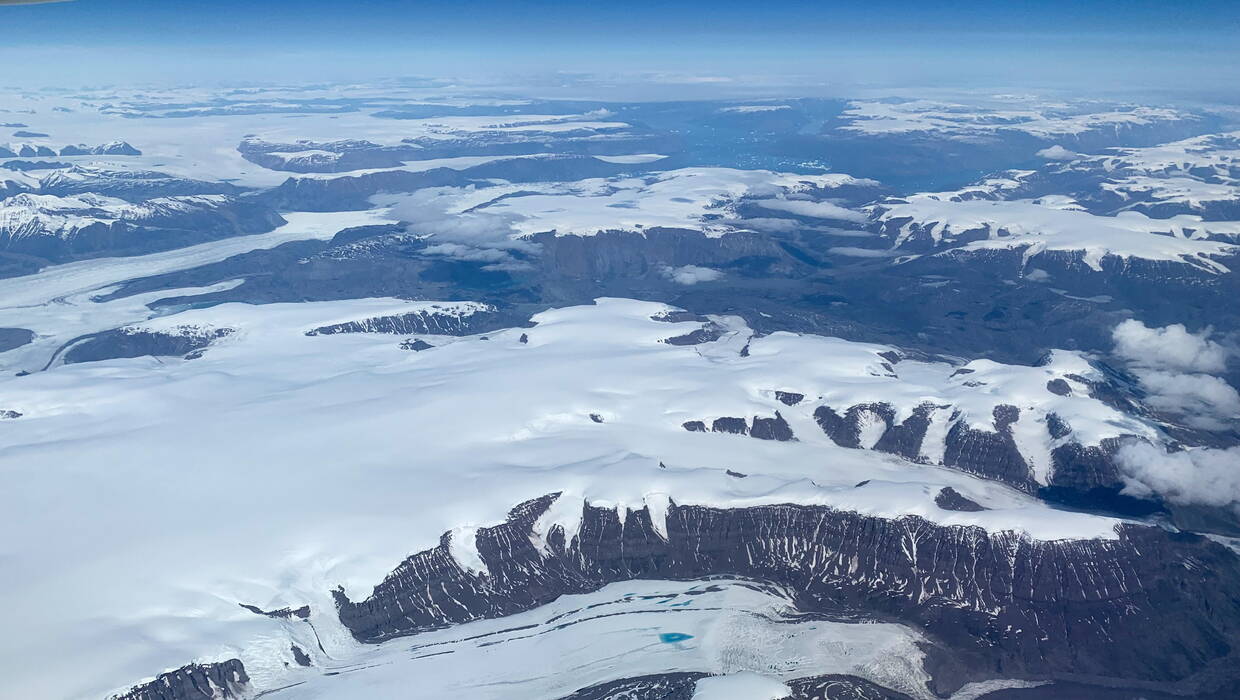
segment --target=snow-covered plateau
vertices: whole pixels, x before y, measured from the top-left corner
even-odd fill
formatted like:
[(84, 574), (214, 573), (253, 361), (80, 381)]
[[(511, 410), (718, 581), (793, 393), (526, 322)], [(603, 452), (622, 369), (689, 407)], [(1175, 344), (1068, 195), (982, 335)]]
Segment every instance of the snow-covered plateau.
[(1240, 308), (1240, 152), (1233, 107), (929, 91), (822, 98), (738, 90), (722, 100), (625, 101), (569, 75), (539, 86), (436, 79), (287, 86), (0, 90), (7, 145), (0, 145), (0, 698), (28, 700), (279, 700), (381, 698), (560, 700), (874, 700), (1233, 697), (1240, 692)]

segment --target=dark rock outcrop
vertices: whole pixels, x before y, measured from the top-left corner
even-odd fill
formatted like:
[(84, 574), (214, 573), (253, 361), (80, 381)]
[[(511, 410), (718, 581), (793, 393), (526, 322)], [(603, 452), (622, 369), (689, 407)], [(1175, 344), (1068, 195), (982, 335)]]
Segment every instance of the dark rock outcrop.
[[(84, 144), (70, 145), (65, 146), (60, 149), (59, 155), (64, 156), (89, 155), (140, 156), (142, 152), (125, 141), (115, 141), (109, 143), (92, 146), (88, 146)], [(47, 155), (57, 155), (49, 149)]]
[(943, 487), (935, 497), (935, 502), (937, 506), (945, 510), (968, 512), (974, 512), (987, 510), (982, 506), (964, 496), (951, 487)]
[(135, 687), (124, 693), (113, 696), (112, 700), (230, 700), (244, 697), (250, 680), (240, 660), (231, 659), (223, 662), (188, 665), (176, 670), (161, 674), (154, 680)]
[(294, 643), (290, 649), (293, 654), (295, 662), (300, 666), (304, 667), (308, 667), (312, 665), (312, 661), (308, 654)]
[(126, 329), (117, 329), (97, 334), (69, 348), (64, 354), (64, 364), (70, 364), (124, 358), (152, 356), (183, 356), (202, 351), (214, 341), (232, 334), (232, 328), (187, 328), (175, 333), (168, 333)]
[(1046, 386), (1047, 390), (1055, 394), (1062, 396), (1069, 396), (1071, 393), (1071, 387), (1063, 378), (1056, 378), (1049, 381)]
[[(559, 700), (692, 700), (697, 682), (711, 675), (698, 672), (675, 672), (648, 675), (607, 682), (581, 689)], [(831, 674), (786, 681), (792, 691), (787, 700), (912, 700), (906, 695), (877, 685), (860, 677), (836, 674)]]
[(930, 422), (930, 417), (935, 410), (941, 407), (928, 403), (923, 403), (913, 410), (912, 414), (901, 423), (895, 424), (893, 414), (888, 428), (874, 445), (874, 450), (897, 454), (911, 461), (920, 462), (925, 461), (921, 454), (921, 447)]
[(240, 607), (260, 615), (274, 618), (287, 619), (293, 618), (306, 619), (310, 616), (310, 609), (308, 605), (302, 606), (298, 608), (293, 608), (287, 607), (266, 611), (254, 605), (239, 603)]
[(719, 339), (724, 334), (724, 329), (717, 324), (708, 321), (703, 327), (682, 335), (671, 337), (663, 340), (662, 342), (672, 345), (680, 346), (695, 345), (711, 342)]
[(655, 674), (607, 682), (587, 687), (565, 696), (560, 700), (691, 700), (694, 694), (697, 681), (710, 674), (694, 672), (676, 672), (672, 673)]
[(485, 311), (459, 315), (454, 313), (429, 311), (417, 311), (412, 313), (369, 318), (319, 327), (309, 331), (305, 334), (310, 336), (352, 333), (418, 334), (462, 336), (494, 329), (496, 316), (493, 312)]
[(796, 593), (799, 606), (808, 612), (861, 614), (902, 621), (923, 629), (936, 643), (927, 656), (935, 692), (949, 692), (970, 680), (995, 677), (1052, 678), (1071, 676), (1108, 679), (1108, 684), (1195, 691), (1240, 671), (1231, 654), (1240, 640), (1240, 557), (1206, 538), (1135, 525), (1119, 525), (1116, 540), (1039, 541), (1011, 532), (990, 533), (976, 527), (940, 526), (912, 516), (884, 519), (816, 506), (785, 505), (727, 509), (670, 504), (664, 538), (646, 509), (630, 511), (623, 522), (614, 510), (584, 506), (580, 530), (574, 537), (553, 526), (540, 547), (532, 526), (558, 496), (550, 495), (519, 505), (504, 524), (478, 530), (476, 546), (487, 572), (475, 575), (459, 566), (449, 552), (447, 535), (438, 547), (411, 556), (359, 603), (336, 591), (341, 622), (361, 641), (374, 642), (478, 619), (500, 617), (542, 605), (564, 594), (594, 591), (609, 583), (637, 578), (691, 579), (715, 575), (741, 576), (783, 585)]
[[(709, 432), (715, 432), (745, 435), (765, 440), (790, 441), (795, 439), (790, 427), (784, 418), (777, 411), (772, 419), (756, 416), (752, 419), (752, 427), (745, 418), (733, 417), (722, 417), (714, 419), (709, 428)], [(705, 421), (693, 420), (682, 423), (682, 427), (691, 432), (708, 432)]]
[(793, 680), (786, 683), (792, 691), (789, 700), (913, 700), (907, 695), (881, 686), (859, 677), (839, 674), (830, 674)]
[(782, 416), (776, 411), (774, 418), (764, 418), (755, 416), (750, 431), (751, 436), (759, 439), (783, 441), (790, 441), (795, 439), (790, 427)]
[(993, 409), (994, 431), (978, 430), (958, 420), (948, 431), (943, 464), (960, 470), (1004, 482), (1027, 491), (1036, 489), (1031, 468), (1022, 457), (1015, 443), (1011, 427), (1019, 418), (1020, 408), (1002, 403)]
[(849, 407), (842, 417), (829, 407), (824, 405), (815, 410), (815, 419), (827, 435), (837, 444), (843, 447), (858, 448), (862, 447), (861, 440), (862, 421), (866, 419), (871, 420), (882, 420), (889, 430), (895, 419), (895, 411), (889, 404), (883, 403), (857, 404)]
[(276, 211), (254, 200), (226, 195), (202, 195), (161, 197), (122, 207), (113, 200), (89, 194), (62, 197), (22, 193), (0, 202), (7, 211), (0, 221), (0, 258), (37, 258), (47, 262), (64, 262), (85, 257), (135, 255), (167, 250), (235, 236), (268, 232), (286, 222)]
[(711, 427), (712, 432), (721, 432), (745, 435), (749, 434), (749, 428), (745, 419), (733, 417), (721, 417), (714, 420)]
[(804, 395), (800, 393), (779, 391), (775, 391), (775, 398), (781, 402), (788, 406), (794, 406), (800, 403), (804, 399)]
[(22, 328), (0, 328), (0, 352), (5, 352), (27, 344), (33, 341), (35, 334), (33, 331)]

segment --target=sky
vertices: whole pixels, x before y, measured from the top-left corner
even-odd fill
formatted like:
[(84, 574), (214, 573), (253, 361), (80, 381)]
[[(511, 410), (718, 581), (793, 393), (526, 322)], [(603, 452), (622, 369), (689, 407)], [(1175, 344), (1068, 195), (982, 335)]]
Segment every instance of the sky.
[(0, 26), (6, 27), (0, 50), (0, 84), (80, 86), (113, 82), (198, 82), (351, 80), (410, 75), (499, 75), (509, 73), (594, 73), (746, 78), (781, 75), (831, 85), (977, 83), (1226, 90), (1240, 79), (1240, 2), (1205, 0), (1150, 1), (1046, 0), (1039, 2), (873, 0), (804, 2), (600, 0), (481, 0), (458, 2), (407, 0), (261, 0), (85, 0), (32, 4), (0, 0)]

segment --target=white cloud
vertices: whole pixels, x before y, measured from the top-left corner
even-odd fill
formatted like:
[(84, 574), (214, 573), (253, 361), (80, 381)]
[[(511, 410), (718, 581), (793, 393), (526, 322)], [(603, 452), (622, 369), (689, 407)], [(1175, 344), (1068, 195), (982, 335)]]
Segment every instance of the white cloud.
[(1178, 373), (1153, 370), (1139, 370), (1138, 374), (1143, 388), (1149, 392), (1145, 402), (1156, 409), (1184, 415), (1188, 424), (1202, 429), (1215, 430), (1226, 428), (1225, 421), (1240, 419), (1240, 393), (1221, 378), (1205, 374)]
[(1119, 323), (1113, 331), (1114, 353), (1127, 361), (1148, 394), (1145, 400), (1148, 405), (1159, 410), (1182, 415), (1186, 424), (1206, 430), (1226, 429), (1228, 422), (1240, 420), (1240, 392), (1220, 378), (1212, 375), (1226, 370), (1228, 351), (1209, 339), (1209, 329), (1197, 334), (1190, 333), (1181, 323), (1159, 328), (1152, 328), (1132, 319)]
[(407, 229), (413, 234), (434, 236), (435, 244), (428, 247), (424, 253), (471, 262), (484, 262), (494, 269), (517, 269), (527, 265), (510, 254), (515, 251), (531, 254), (538, 252), (539, 245), (513, 237), (513, 225), (520, 217), (511, 213), (497, 213), (484, 210), (477, 212), (453, 212), (451, 207), (459, 193), (455, 188), (427, 188), (409, 194), (374, 197), (375, 203), (390, 206), (392, 216), (407, 224)]
[(670, 280), (676, 283), (684, 285), (692, 285), (702, 282), (714, 281), (723, 277), (723, 273), (714, 269), (693, 265), (687, 265), (679, 267), (663, 267), (661, 273)]
[(1124, 445), (1117, 453), (1118, 463), (1125, 473), (1126, 487), (1124, 492), (1136, 496), (1159, 495), (1172, 503), (1214, 506), (1240, 505), (1240, 446), (1224, 449), (1194, 448), (1172, 453), (1164, 452), (1162, 448), (1141, 442)]
[(773, 199), (754, 202), (759, 206), (766, 209), (785, 212), (801, 216), (814, 218), (862, 222), (868, 220), (865, 214), (825, 201), (818, 202), (806, 200)]
[(1036, 155), (1041, 158), (1049, 160), (1072, 160), (1078, 158), (1080, 154), (1071, 151), (1058, 144), (1037, 151)]
[(1119, 324), (1114, 330), (1115, 353), (1136, 365), (1147, 368), (1214, 373), (1222, 372), (1226, 369), (1227, 352), (1223, 347), (1209, 339), (1210, 330), (1195, 334), (1189, 333), (1184, 325), (1175, 324), (1160, 328), (1149, 328), (1139, 321), (1129, 319)]

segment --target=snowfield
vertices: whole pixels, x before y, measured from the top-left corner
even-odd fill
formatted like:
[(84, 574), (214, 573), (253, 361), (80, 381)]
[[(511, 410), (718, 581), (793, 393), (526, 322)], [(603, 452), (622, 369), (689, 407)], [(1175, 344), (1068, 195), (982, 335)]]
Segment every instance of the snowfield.
[[(724, 168), (685, 168), (639, 177), (594, 178), (581, 181), (457, 188), (429, 188), (420, 192), (419, 206), (432, 208), (465, 226), (509, 231), (514, 239), (548, 231), (560, 235), (592, 235), (605, 231), (638, 231), (656, 227), (698, 230), (715, 237), (744, 228), (744, 221), (737, 221), (736, 206), (745, 198), (774, 203), (783, 210), (794, 201), (807, 206), (816, 202), (798, 200), (815, 192), (850, 185), (877, 185), (872, 181), (839, 174), (807, 175)], [(844, 218), (861, 218), (858, 213), (831, 204), (829, 214), (813, 213)]]
[(32, 343), (0, 355), (0, 367), (11, 372), (39, 370), (55, 356), (56, 351), (73, 338), (150, 318), (154, 313), (145, 304), (191, 290), (167, 290), (107, 301), (95, 299), (126, 280), (162, 274), (212, 263), (252, 250), (273, 248), (297, 240), (327, 240), (343, 228), (392, 222), (384, 209), (359, 212), (321, 213), (285, 213), (286, 224), (268, 233), (235, 237), (149, 255), (88, 260), (47, 267), (36, 274), (0, 280), (0, 327), (28, 328), (37, 334)]
[(552, 700), (586, 687), (649, 674), (710, 674), (678, 690), (699, 700), (779, 698), (808, 677), (843, 673), (924, 700), (935, 690), (960, 700), (1064, 677), (1185, 697), (1215, 681), (1240, 632), (1234, 471), (1238, 317), (1231, 302), (1240, 247), (1240, 132), (1182, 137), (1235, 126), (1222, 111), (1016, 95), (902, 98), (867, 89), (853, 102), (727, 87), (727, 99), (699, 100), (692, 83), (723, 78), (658, 75), (677, 101), (627, 101), (627, 78), (564, 74), (535, 85), (426, 79), (293, 87), (0, 90), (4, 137), (31, 141), (0, 148), (0, 276), (0, 312), (0, 697), (101, 700), (180, 668), (179, 688), (206, 680), (216, 700), (248, 673), (245, 700), (463, 699)]
[[(937, 246), (955, 245), (965, 252), (1000, 249), (1022, 249), (1026, 261), (1046, 251), (1080, 252), (1086, 266), (1101, 272), (1101, 261), (1108, 256), (1183, 263), (1213, 274), (1227, 273), (1229, 269), (1215, 259), (1240, 253), (1240, 246), (1208, 238), (1216, 235), (1233, 236), (1240, 234), (1240, 221), (1205, 221), (1194, 215), (1180, 215), (1166, 219), (1154, 219), (1138, 212), (1124, 212), (1116, 216), (1098, 216), (1082, 210), (1073, 201), (1054, 197), (1037, 200), (1010, 200), (960, 199), (956, 193), (926, 193), (872, 205), (873, 218), (885, 226), (898, 248), (915, 235), (925, 236)], [(964, 233), (985, 232), (986, 239), (957, 241)]]
[[(651, 320), (668, 306), (616, 299), (539, 314), (536, 327), (462, 338), (425, 337), (435, 348), (415, 354), (399, 347), (400, 337), (383, 334), (305, 335), (316, 326), (405, 307), (399, 299), (262, 305), (227, 304), (142, 322), (149, 331), (187, 326), (235, 328), (195, 360), (143, 358), (72, 365), (26, 377), (0, 379), (0, 397), (23, 417), (5, 423), (0, 442), (8, 487), (0, 497), (0, 543), (9, 573), (0, 657), (7, 683), (22, 697), (91, 698), (193, 659), (244, 658), (260, 690), (281, 681), (269, 672), (272, 649), (288, 650), (289, 636), (280, 622), (246, 612), (238, 604), (334, 610), (327, 592), (338, 585), (361, 597), (405, 556), (436, 543), (440, 532), (495, 524), (517, 502), (559, 490), (565, 493), (539, 526), (573, 531), (583, 502), (624, 508), (676, 503), (744, 506), (781, 503), (821, 504), (881, 516), (917, 514), (937, 522), (1019, 530), (1037, 538), (1113, 538), (1115, 519), (1057, 511), (999, 484), (869, 451), (838, 448), (811, 422), (810, 407), (787, 407), (772, 392), (791, 388), (832, 401), (853, 393), (899, 405), (923, 392), (885, 374), (879, 347), (787, 333), (758, 338), (733, 319), (725, 339), (696, 347), (660, 342), (699, 326)], [(680, 423), (713, 415), (770, 416), (777, 410), (787, 418), (799, 441), (775, 442), (734, 435), (690, 433)], [(992, 368), (977, 366), (997, 396), (1018, 395), (1020, 368)], [(976, 512), (944, 511), (933, 496), (948, 485), (992, 510)], [(915, 366), (907, 381), (941, 381), (951, 367)], [(1042, 384), (1055, 367), (1032, 369)], [(1101, 435), (1110, 418), (1099, 412), (1096, 427)], [(109, 586), (82, 586), (86, 580), (108, 580)]]
[[(297, 698), (344, 700), (352, 698), (404, 697), (493, 699), (562, 697), (584, 687), (628, 676), (687, 671), (748, 676), (793, 678), (832, 672), (858, 675), (927, 700), (919, 633), (904, 625), (795, 620), (790, 600), (779, 589), (764, 589), (747, 582), (723, 579), (703, 582), (634, 581), (610, 585), (592, 594), (565, 596), (546, 606), (499, 620), (480, 621), (366, 648), (332, 638), (331, 659), (318, 652), (313, 637), (298, 629), (323, 668), (284, 673), (288, 683), (303, 681), (296, 689)], [(368, 668), (368, 673), (326, 676), (362, 667)], [(417, 691), (410, 690), (410, 678), (418, 678)], [(698, 683), (699, 691), (712, 685), (704, 680)]]
[(1195, 119), (1190, 114), (1170, 109), (1137, 106), (1129, 108), (1104, 111), (1087, 111), (1089, 107), (1077, 107), (1061, 103), (1046, 104), (1021, 100), (994, 100), (992, 105), (962, 104), (929, 100), (899, 101), (852, 101), (841, 117), (847, 122), (838, 128), (842, 131), (869, 136), (916, 133), (962, 140), (991, 137), (1007, 132), (1017, 132), (1044, 139), (1083, 135), (1091, 132), (1114, 131), (1126, 127), (1168, 123)]

